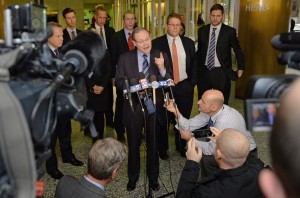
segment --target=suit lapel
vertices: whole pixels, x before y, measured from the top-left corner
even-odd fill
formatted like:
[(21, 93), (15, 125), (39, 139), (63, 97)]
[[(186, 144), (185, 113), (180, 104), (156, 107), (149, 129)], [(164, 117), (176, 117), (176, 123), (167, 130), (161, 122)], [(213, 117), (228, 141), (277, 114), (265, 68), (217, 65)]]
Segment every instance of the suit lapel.
[[(136, 48), (133, 52), (132, 50), (131, 56), (129, 62), (130, 62), (129, 66), (133, 69), (131, 69), (133, 73), (133, 76), (139, 76), (139, 72), (138, 59), (137, 49)], [(137, 80), (139, 80), (138, 78)]]
[(84, 178), (81, 178), (79, 181), (83, 187), (84, 186), (87, 190), (88, 189), (93, 192), (97, 194), (105, 197), (106, 196), (105, 191), (104, 191), (95, 185), (91, 183)]
[(129, 49), (126, 37), (125, 32), (125, 31), (123, 28), (122, 34), (120, 39), (122, 43), (123, 46), (127, 46), (128, 51)]

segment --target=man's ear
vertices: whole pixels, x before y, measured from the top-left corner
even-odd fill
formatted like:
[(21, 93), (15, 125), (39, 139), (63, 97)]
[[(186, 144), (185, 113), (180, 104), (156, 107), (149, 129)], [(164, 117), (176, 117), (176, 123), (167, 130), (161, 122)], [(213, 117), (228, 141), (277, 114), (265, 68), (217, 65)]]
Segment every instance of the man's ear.
[(116, 178), (118, 173), (118, 169), (115, 169), (112, 173), (112, 177), (111, 175), (112, 180), (116, 180), (114, 179)]
[(259, 175), (259, 183), (262, 191), (266, 198), (287, 198), (287, 196), (285, 193), (285, 191), (281, 182), (277, 176), (272, 170), (268, 169), (265, 169), (261, 171)]

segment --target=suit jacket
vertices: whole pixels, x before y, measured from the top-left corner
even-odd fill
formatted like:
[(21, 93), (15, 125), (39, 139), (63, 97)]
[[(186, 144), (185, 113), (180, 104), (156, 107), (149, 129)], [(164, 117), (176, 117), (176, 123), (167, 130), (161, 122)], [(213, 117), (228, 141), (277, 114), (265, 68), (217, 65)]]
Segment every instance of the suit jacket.
[[(122, 91), (124, 87), (124, 76), (126, 76), (129, 80), (133, 78), (139, 81), (139, 73), (138, 64), (137, 49), (121, 54), (119, 59), (116, 74), (116, 81), (115, 83), (117, 90)], [(165, 111), (163, 105), (163, 97), (161, 89), (156, 89), (156, 116), (161, 123), (165, 123), (166, 121)], [(160, 75), (158, 68), (154, 62), (154, 58), (160, 56), (160, 51), (152, 49), (150, 53), (150, 70), (149, 68), (150, 75)], [(123, 122), (126, 126), (134, 116), (129, 103), (128, 100), (124, 100), (123, 107)], [(172, 71), (170, 67), (170, 63), (167, 55), (163, 52), (164, 61), (164, 65), (166, 69), (166, 72), (172, 75)], [(132, 94), (134, 110), (137, 105), (140, 105), (136, 94)]]
[[(111, 39), (112, 39), (112, 37), (115, 32), (114, 28), (110, 27), (104, 26), (105, 33), (106, 43), (108, 48), (109, 48)], [(93, 24), (92, 23), (91, 28), (95, 28), (96, 30), (95, 24)]]
[(55, 198), (67, 198), (65, 197), (74, 198), (105, 198), (106, 196), (105, 191), (104, 191), (95, 185), (86, 180), (85, 178), (77, 179), (72, 176), (63, 176), (59, 181), (57, 185), (55, 194)]
[[(222, 23), (216, 46), (216, 53), (221, 66), (226, 73), (227, 77), (232, 80), (237, 80), (238, 78), (236, 72), (232, 70), (231, 48), (233, 49), (237, 60), (239, 70), (244, 70), (245, 68), (244, 61), (244, 57), (240, 47), (236, 32), (237, 31), (233, 28)], [(198, 56), (197, 60), (199, 61), (198, 63), (200, 75), (202, 70), (206, 68), (205, 64), (208, 48), (209, 42), (209, 38), (210, 24), (198, 29), (198, 50), (197, 54)]]
[[(103, 112), (107, 110), (108, 110), (109, 106), (107, 103), (112, 102), (109, 98), (109, 92), (108, 88), (110, 79), (111, 71), (111, 59), (108, 51), (106, 51), (106, 53), (104, 57), (101, 61), (98, 70), (97, 68), (91, 77), (91, 78), (86, 77), (85, 79), (87, 95), (88, 98), (87, 103), (87, 108), (92, 109), (99, 112)], [(94, 84), (95, 85), (96, 85), (104, 87), (104, 88), (103, 92), (99, 95), (92, 92)]]
[(119, 58), (122, 53), (129, 51), (129, 49), (124, 29), (122, 29), (114, 34), (112, 37), (109, 48), (111, 55), (112, 61), (112, 78), (115, 78), (116, 70), (116, 68), (118, 61)]
[[(72, 40), (66, 28), (63, 30), (63, 46), (68, 42)], [(77, 35), (82, 32), (82, 30), (76, 29)]]
[[(184, 94), (184, 90), (189, 90), (193, 91), (193, 89), (197, 82), (197, 72), (195, 63), (194, 59), (195, 51), (195, 45), (193, 41), (189, 38), (188, 37), (180, 36), (186, 55), (186, 71), (188, 78), (189, 83), (179, 83), (175, 86), (176, 88), (176, 92)], [(173, 66), (171, 53), (168, 42), (167, 35), (163, 35), (163, 36), (157, 38), (152, 41), (153, 47), (153, 48), (158, 49), (166, 53), (171, 63)]]

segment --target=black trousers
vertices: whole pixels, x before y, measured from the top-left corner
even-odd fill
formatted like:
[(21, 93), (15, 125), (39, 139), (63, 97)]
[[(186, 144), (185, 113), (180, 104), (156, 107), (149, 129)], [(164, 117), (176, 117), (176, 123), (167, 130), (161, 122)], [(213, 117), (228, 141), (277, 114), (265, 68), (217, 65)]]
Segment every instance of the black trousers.
[(104, 135), (104, 112), (96, 112), (96, 110), (94, 116), (93, 120), (95, 127), (98, 132), (98, 136), (97, 137), (93, 139), (95, 141), (99, 139), (103, 139)]
[(117, 90), (116, 92), (117, 96), (116, 98), (115, 115), (114, 120), (115, 130), (118, 136), (119, 135), (123, 135), (125, 132), (125, 127), (124, 127), (122, 119), (123, 115), (123, 105), (124, 97), (122, 91)]
[(114, 101), (113, 94), (113, 86), (111, 82), (111, 80), (108, 86), (107, 85), (107, 90), (109, 93), (109, 102), (106, 104), (109, 106), (107, 111), (105, 111), (105, 113), (106, 125), (110, 125), (112, 126), (114, 122), (114, 118), (113, 105)]
[(57, 160), (57, 156), (56, 155), (55, 150), (57, 139), (59, 140), (61, 154), (63, 161), (67, 161), (75, 157), (73, 153), (72, 154), (71, 135), (71, 121), (69, 118), (65, 119), (60, 117), (55, 128), (51, 137), (50, 147), (51, 149), (51, 154), (50, 158), (46, 161), (46, 169), (48, 172), (54, 170), (58, 168)]
[[(129, 180), (134, 181), (138, 181), (140, 172), (140, 147), (142, 140), (141, 134), (143, 129), (145, 130), (146, 150), (146, 169), (147, 175), (150, 181), (154, 181), (158, 179), (159, 173), (159, 160), (158, 153), (157, 134), (155, 130), (155, 121), (156, 117), (155, 114), (148, 115), (145, 107), (145, 121), (144, 116), (142, 111), (140, 105), (137, 105), (135, 109), (135, 113), (131, 120), (129, 124), (125, 126), (127, 131), (128, 151), (128, 176)], [(144, 124), (146, 120), (146, 125)]]
[(201, 72), (199, 77), (197, 86), (198, 90), (198, 100), (200, 100), (201, 99), (204, 92), (211, 89), (215, 89), (220, 91), (223, 93), (224, 97), (224, 104), (228, 104), (229, 100), (231, 86), (231, 82), (226, 75), (225, 71), (220, 67), (216, 67), (211, 70), (209, 70), (205, 67)]

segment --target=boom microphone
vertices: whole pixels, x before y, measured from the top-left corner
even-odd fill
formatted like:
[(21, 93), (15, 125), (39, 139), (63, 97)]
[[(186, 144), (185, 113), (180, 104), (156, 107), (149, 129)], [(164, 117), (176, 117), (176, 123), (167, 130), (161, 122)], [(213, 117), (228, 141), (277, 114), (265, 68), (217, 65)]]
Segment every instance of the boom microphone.
[(69, 65), (72, 66), (73, 71), (73, 75), (74, 74), (80, 75), (85, 72), (87, 68), (88, 62), (85, 56), (85, 55), (81, 52), (77, 50), (73, 49), (69, 51), (64, 55), (64, 65), (67, 66)]
[(165, 78), (167, 81), (167, 86), (169, 87), (172, 99), (175, 104), (175, 100), (174, 95), (172, 89), (173, 86), (175, 86), (173, 80), (171, 79), (171, 75), (168, 73), (165, 74)]
[(130, 106), (133, 112), (133, 105), (132, 98), (131, 94), (128, 80), (127, 76), (124, 76), (124, 82), (126, 90), (127, 90), (127, 94)]

